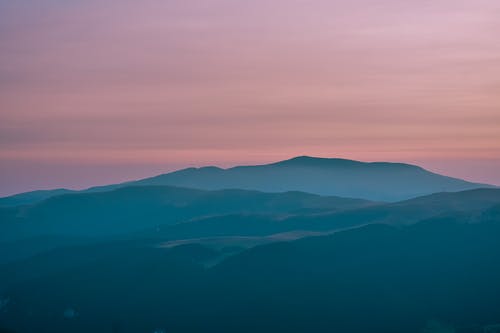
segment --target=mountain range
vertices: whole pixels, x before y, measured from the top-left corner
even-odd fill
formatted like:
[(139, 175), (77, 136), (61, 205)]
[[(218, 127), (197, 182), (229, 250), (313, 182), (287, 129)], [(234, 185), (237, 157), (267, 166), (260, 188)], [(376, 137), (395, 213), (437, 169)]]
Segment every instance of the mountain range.
[[(275, 192), (298, 191), (321, 195), (358, 198), (375, 201), (398, 201), (437, 192), (454, 192), (477, 188), (494, 187), (487, 184), (472, 183), (459, 179), (436, 174), (414, 165), (400, 163), (374, 162), (370, 163), (336, 158), (320, 158), (304, 156), (300, 156), (291, 159), (270, 164), (251, 166), (239, 166), (227, 169), (215, 167), (189, 168), (140, 180), (111, 185), (92, 187), (82, 192), (90, 192), (107, 191), (121, 187), (143, 185), (165, 185), (209, 190), (232, 189), (242, 189), (269, 192)], [(56, 189), (23, 193), (8, 197), (0, 198), (0, 206), (10, 206), (28, 204), (57, 195), (76, 192), (65, 189)]]
[[(411, 224), (372, 223), (298, 239), (237, 246), (223, 242), (217, 246), (195, 242), (171, 247), (160, 245), (169, 238), (167, 233), (156, 234), (140, 233), (118, 238), (110, 237), (64, 245), (0, 265), (1, 325), (17, 332), (150, 332), (165, 331), (188, 332), (220, 332), (333, 331), (350, 333), (367, 332), (460, 332), (467, 333), (484, 332), (498, 323), (500, 318), (500, 266), (500, 190), (476, 190), (436, 197), (448, 206), (423, 215)], [(431, 196), (396, 205), (399, 212), (404, 205), (414, 211), (415, 206), (435, 199)], [(466, 203), (473, 197), (489, 199), (477, 201), (469, 210)], [(230, 219), (238, 225), (237, 215)], [(447, 210), (458, 205), (463, 208)]]
[(435, 174), (415, 166), (395, 163), (365, 163), (346, 160), (299, 157), (273, 164), (223, 169), (213, 167), (183, 170), (137, 181), (98, 187), (82, 191), (61, 190), (32, 192), (1, 199), (0, 212), (0, 332), (75, 332), (120, 333), (151, 332), (334, 332), (477, 333), (492, 332), (500, 326), (500, 189), (493, 186), (471, 183)]

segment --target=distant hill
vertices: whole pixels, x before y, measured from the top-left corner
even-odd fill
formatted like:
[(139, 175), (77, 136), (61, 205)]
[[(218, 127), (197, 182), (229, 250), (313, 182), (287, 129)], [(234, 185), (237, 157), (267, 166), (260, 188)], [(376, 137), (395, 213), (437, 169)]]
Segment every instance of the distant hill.
[(0, 241), (12, 241), (25, 238), (52, 235), (62, 235), (84, 237), (92, 237), (124, 234), (157, 226), (174, 224), (197, 218), (233, 214), (288, 215), (329, 211), (338, 211), (369, 206), (375, 204), (366, 200), (335, 197), (326, 197), (300, 192), (270, 193), (242, 190), (229, 190), (209, 191), (166, 186), (131, 186), (104, 192), (71, 193), (53, 197), (29, 206), (8, 207), (0, 208)]
[(442, 220), (450, 219), (463, 222), (471, 222), (481, 218), (484, 211), (493, 216), (495, 212), (494, 208), (500, 205), (500, 189), (481, 189), (450, 193), (439, 193), (395, 203), (378, 203), (364, 200), (319, 196), (300, 192), (266, 193), (256, 191), (236, 190), (205, 191), (167, 186), (131, 186), (106, 192), (65, 194), (51, 198), (30, 206), (0, 208), (0, 263), (65, 245), (88, 243), (97, 240), (122, 239), (146, 239), (154, 245), (192, 243), (214, 244), (218, 248), (225, 244), (247, 247), (289, 238), (294, 239), (304, 237), (315, 233), (326, 234), (336, 231), (376, 223), (399, 225), (411, 224), (425, 220), (434, 219), (438, 224)]
[(222, 237), (261, 236), (293, 232), (307, 235), (311, 232), (327, 233), (334, 231), (371, 224), (408, 225), (432, 219), (437, 223), (450, 220), (463, 223), (467, 223), (485, 219), (484, 215), (494, 216), (498, 212), (500, 205), (500, 189), (478, 189), (453, 193), (439, 193), (396, 203), (376, 204), (372, 203), (346, 209), (327, 210), (309, 214), (290, 214), (290, 216), (277, 218), (273, 215), (245, 214), (231, 214), (220, 216), (202, 217), (181, 223), (170, 225), (160, 225), (153, 229), (144, 231), (140, 236), (144, 237), (171, 240), (187, 239), (192, 238), (192, 242), (200, 243), (205, 238)]
[(23, 205), (31, 204), (35, 202), (41, 201), (54, 196), (75, 192), (71, 190), (65, 189), (56, 189), (52, 190), (40, 190), (27, 192), (14, 195), (6, 197), (0, 198), (0, 207), (16, 206)]
[[(277, 192), (298, 191), (321, 195), (360, 198), (368, 200), (394, 202), (438, 192), (454, 192), (477, 188), (494, 187), (490, 185), (474, 183), (433, 173), (417, 166), (400, 163), (374, 162), (370, 163), (334, 158), (319, 158), (303, 156), (271, 164), (251, 166), (241, 166), (225, 169), (214, 167), (190, 168), (136, 181), (104, 186), (94, 187), (82, 192), (107, 191), (121, 187), (136, 185), (167, 185), (208, 190), (237, 189), (256, 190), (266, 192)], [(0, 199), (0, 206), (8, 206), (32, 203), (52, 196), (61, 194), (62, 189), (53, 192), (47, 191), (30, 192)]]

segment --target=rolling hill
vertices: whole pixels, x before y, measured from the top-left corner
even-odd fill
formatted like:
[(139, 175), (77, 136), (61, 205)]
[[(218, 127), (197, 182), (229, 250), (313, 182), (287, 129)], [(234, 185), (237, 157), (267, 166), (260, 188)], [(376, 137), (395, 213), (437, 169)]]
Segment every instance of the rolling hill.
[(147, 239), (152, 245), (192, 243), (209, 243), (218, 248), (223, 244), (232, 244), (244, 248), (275, 241), (300, 238), (313, 234), (328, 234), (332, 232), (375, 223), (406, 225), (429, 219), (452, 219), (456, 221), (470, 222), (481, 217), (483, 211), (500, 204), (500, 189), (482, 189), (451, 193), (440, 193), (395, 203), (377, 203), (364, 200), (333, 197), (325, 197), (299, 192), (273, 193), (239, 190), (206, 191), (166, 186), (131, 186), (106, 192), (65, 194), (28, 206), (0, 208), (0, 263), (35, 254), (54, 248), (97, 241), (123, 239)]
[(96, 192), (62, 194), (28, 205), (0, 208), (0, 328), (16, 332), (167, 332), (278, 332), (405, 332), (412, 333), (445, 332), (476, 333), (500, 323), (500, 269), (500, 189), (476, 189), (458, 192), (443, 192), (391, 203), (321, 196), (300, 192), (270, 193), (245, 190), (204, 190), (158, 185), (137, 185)]
[(86, 237), (93, 237), (125, 234), (162, 225), (170, 225), (194, 219), (231, 214), (245, 215), (250, 214), (285, 216), (296, 214), (312, 213), (325, 211), (338, 211), (363, 207), (376, 204), (366, 200), (335, 197), (325, 197), (300, 192), (266, 193), (256, 191), (232, 190), (206, 191), (168, 186), (129, 186), (105, 192), (72, 193), (53, 197), (32, 205), (0, 208), (0, 241), (12, 241), (30, 237), (37, 237), (51, 235), (60, 235)]
[(498, 264), (500, 260), (500, 225), (498, 219), (485, 218), (472, 223), (427, 221), (407, 226), (394, 226), (375, 224), (329, 235), (259, 246), (228, 256), (223, 253), (196, 244), (167, 248), (152, 247), (138, 241), (126, 241), (91, 244), (56, 250), (25, 260), (0, 267), (4, 273), (0, 280), (3, 309), (0, 313), (0, 322), (4, 327), (22, 332), (42, 331), (59, 332), (118, 332), (123, 333), (164, 331), (187, 332), (302, 332), (306, 331), (355, 333), (368, 332), (450, 332), (471, 333), (482, 332), (500, 322), (500, 272)]

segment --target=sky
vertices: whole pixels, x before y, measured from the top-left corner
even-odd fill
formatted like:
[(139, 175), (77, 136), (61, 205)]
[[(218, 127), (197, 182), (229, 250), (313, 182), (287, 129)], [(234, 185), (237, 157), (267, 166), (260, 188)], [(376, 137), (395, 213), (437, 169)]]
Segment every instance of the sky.
[(31, 190), (62, 187), (79, 188), (145, 177), (189, 166), (255, 164), (267, 163), (300, 155), (347, 158), (365, 161), (393, 161), (414, 163), (436, 172), (469, 180), (500, 184), (500, 0), (251, 0), (0, 0), (0, 196)]

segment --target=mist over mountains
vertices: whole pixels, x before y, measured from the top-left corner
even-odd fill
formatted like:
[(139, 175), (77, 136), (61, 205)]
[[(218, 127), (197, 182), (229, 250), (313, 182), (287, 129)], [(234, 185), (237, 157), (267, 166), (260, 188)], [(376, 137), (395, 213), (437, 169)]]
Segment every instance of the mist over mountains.
[(415, 166), (395, 163), (365, 163), (346, 160), (299, 157), (273, 164), (223, 169), (213, 167), (183, 170), (142, 180), (79, 191), (60, 190), (33, 192), (1, 199), (0, 213), (0, 331), (13, 332), (251, 332), (403, 332), (407, 333), (450, 332), (473, 333), (494, 332), (500, 321), (500, 189), (434, 174)]

